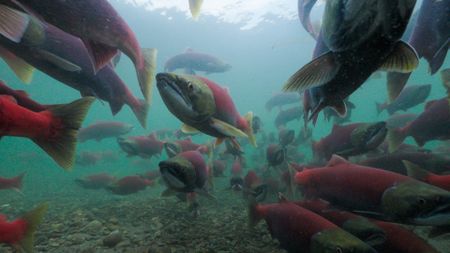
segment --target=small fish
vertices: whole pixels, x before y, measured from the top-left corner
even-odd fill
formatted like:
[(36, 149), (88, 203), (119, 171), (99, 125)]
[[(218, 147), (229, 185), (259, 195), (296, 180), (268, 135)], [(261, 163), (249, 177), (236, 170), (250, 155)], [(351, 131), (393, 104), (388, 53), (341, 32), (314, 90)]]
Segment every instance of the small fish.
[(234, 177), (230, 178), (230, 189), (232, 189), (234, 191), (239, 191), (243, 190), (243, 187), (244, 181), (242, 177)]
[(116, 138), (126, 134), (133, 130), (134, 126), (120, 122), (116, 121), (100, 121), (80, 129), (78, 135), (78, 141), (83, 142), (90, 140), (95, 140), (98, 142), (104, 139), (111, 138)]
[(87, 189), (100, 189), (105, 188), (112, 183), (116, 181), (116, 178), (106, 173), (97, 173), (99, 174), (94, 174), (84, 177), (85, 178), (76, 179), (75, 182), (80, 186)]
[(172, 57), (167, 60), (164, 66), (164, 70), (167, 72), (172, 72), (178, 69), (184, 69), (185, 73), (195, 75), (198, 70), (206, 73), (204, 74), (218, 73), (222, 73), (228, 71), (232, 68), (230, 64), (226, 63), (218, 58), (214, 56), (204, 53), (197, 52), (192, 49), (188, 49), (184, 53), (176, 55)]
[(34, 235), (39, 225), (42, 221), (45, 214), (48, 208), (48, 204), (42, 204), (25, 214), (21, 217), (13, 221), (7, 221), (6, 215), (0, 214), (0, 243), (5, 243), (17, 247), (21, 248), (25, 252), (29, 253), (33, 252), (34, 242)]
[(143, 190), (148, 186), (150, 186), (154, 184), (154, 182), (150, 180), (142, 178), (141, 176), (126, 176), (112, 183), (106, 187), (106, 188), (114, 194), (121, 195), (127, 195), (136, 193)]
[(335, 205), (359, 212), (375, 214), (380, 217), (405, 224), (439, 226), (450, 225), (450, 192), (403, 175), (380, 169), (353, 164), (338, 156), (334, 155), (325, 167), (306, 169), (295, 174), (295, 182), (301, 187), (306, 198), (321, 198)]
[(90, 106), (94, 100), (92, 97), (86, 97), (64, 105), (50, 106), (47, 110), (39, 112), (35, 112), (19, 105), (14, 97), (0, 94), (0, 136), (12, 136), (28, 138), (32, 140), (46, 152), (49, 156), (53, 158), (58, 165), (65, 169), (70, 169), (73, 165), (75, 158), (75, 150), (77, 142), (76, 135), (87, 113)]
[(334, 252), (374, 253), (378, 252), (358, 238), (343, 230), (334, 224), (317, 214), (286, 200), (281, 200), (281, 203), (269, 204), (257, 204), (255, 201), (251, 201), (249, 207), (249, 223), (250, 227), (255, 226), (260, 220), (264, 219), (273, 238), (278, 240), (281, 248), (285, 249), (288, 253), (305, 252), (315, 253)]
[(405, 137), (412, 136), (418, 145), (422, 147), (426, 142), (433, 140), (445, 140), (450, 139), (450, 100), (446, 98), (430, 101), (425, 106), (425, 110), (414, 120), (409, 123), (404, 127), (392, 130), (389, 131), (388, 135), (389, 147), (390, 151), (395, 151), (399, 145), (404, 142)]
[(190, 137), (186, 138), (188, 139), (172, 141), (168, 141), (164, 143), (164, 148), (166, 152), (169, 157), (172, 157), (182, 152), (189, 151), (197, 150), (203, 154), (207, 154), (210, 152), (210, 148), (206, 145), (203, 145), (194, 143)]
[(246, 116), (242, 117), (238, 112), (228, 91), (217, 84), (203, 77), (187, 75), (181, 75), (170, 73), (159, 73), (157, 76), (157, 84), (161, 97), (171, 113), (184, 123), (182, 130), (187, 133), (198, 132), (202, 132), (206, 134), (217, 138), (216, 145), (220, 144), (226, 138), (232, 140), (235, 146), (239, 146), (235, 137), (241, 137), (248, 138), (252, 145), (256, 147), (256, 140), (252, 129), (253, 113), (249, 112)]
[(274, 107), (278, 107), (281, 110), (283, 106), (295, 103), (299, 103), (301, 102), (299, 94), (296, 92), (291, 92), (287, 93), (279, 93), (274, 95), (266, 102), (265, 106), (266, 110), (270, 112)]
[(284, 127), (290, 122), (294, 120), (300, 120), (302, 116), (302, 107), (298, 106), (296, 106), (288, 109), (282, 110), (278, 113), (275, 119), (275, 125), (277, 128)]
[(406, 111), (411, 108), (422, 103), (427, 99), (430, 94), (431, 90), (431, 84), (426, 84), (424, 85), (411, 85), (404, 88), (398, 96), (393, 102), (389, 103), (376, 103), (376, 106), (378, 114), (385, 110), (391, 115), (398, 111), (403, 110), (401, 111)]
[(11, 189), (20, 191), (22, 187), (22, 182), (25, 175), (25, 173), (21, 173), (21, 174), (15, 177), (11, 178), (6, 178), (0, 177), (0, 190), (2, 190)]
[(142, 158), (149, 159), (153, 156), (157, 156), (161, 155), (164, 146), (164, 142), (158, 140), (154, 133), (148, 136), (137, 136), (121, 137), (117, 138), (117, 142), (122, 150), (127, 153), (128, 156), (138, 156)]

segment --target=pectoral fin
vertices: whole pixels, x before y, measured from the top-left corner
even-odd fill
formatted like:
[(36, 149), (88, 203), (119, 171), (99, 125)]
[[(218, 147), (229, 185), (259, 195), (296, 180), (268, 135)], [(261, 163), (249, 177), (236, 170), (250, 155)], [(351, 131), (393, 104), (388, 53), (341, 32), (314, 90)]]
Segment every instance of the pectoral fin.
[(296, 91), (301, 92), (311, 88), (316, 87), (323, 85), (333, 79), (339, 69), (339, 65), (336, 60), (333, 52), (329, 51), (330, 52), (324, 54), (313, 60), (299, 70), (293, 75), (289, 79), (282, 89), (285, 91)]
[(81, 67), (59, 56), (44, 50), (38, 50), (41, 56), (53, 64), (67, 71), (72, 72), (76, 72), (81, 71)]
[(186, 124), (183, 124), (181, 128), (181, 131), (186, 134), (195, 134), (199, 132), (200, 131), (195, 128)]
[(416, 51), (407, 43), (402, 41), (398, 41), (394, 47), (394, 48), (389, 56), (381, 67), (381, 69), (387, 71), (405, 73), (409, 73), (416, 69), (419, 63), (419, 60)]
[(19, 43), (21, 40), (27, 28), (30, 21), (30, 16), (25, 13), (16, 10), (5, 5), (0, 5), (0, 35), (1, 35), (14, 42)]
[(212, 118), (211, 121), (211, 126), (217, 130), (217, 131), (226, 136), (233, 137), (239, 137), (248, 138), (248, 135), (239, 129), (225, 122), (218, 119)]

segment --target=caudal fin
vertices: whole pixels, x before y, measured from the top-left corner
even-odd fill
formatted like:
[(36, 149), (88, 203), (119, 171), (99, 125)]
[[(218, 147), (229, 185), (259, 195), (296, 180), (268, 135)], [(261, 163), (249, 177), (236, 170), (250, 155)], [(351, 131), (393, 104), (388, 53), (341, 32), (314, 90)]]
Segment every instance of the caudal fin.
[(47, 203), (43, 203), (23, 216), (24, 217), (21, 218), (25, 220), (27, 224), (27, 228), (24, 237), (20, 242), (20, 245), (25, 252), (33, 252), (34, 238), (35, 231), (36, 231), (38, 226), (42, 221), (45, 214), (48, 208), (48, 204)]
[(54, 138), (33, 139), (33, 141), (38, 145), (56, 161), (58, 165), (67, 170), (73, 166), (75, 158), (75, 152), (77, 140), (77, 133), (94, 99), (93, 97), (85, 97), (68, 104), (62, 105), (50, 106), (49, 108), (56, 125), (54, 130), (58, 132)]
[(130, 106), (132, 110), (139, 122), (143, 128), (146, 128), (148, 111), (149, 107), (149, 104), (144, 100), (139, 99), (134, 103), (131, 105)]
[(200, 14), (201, 7), (203, 2), (203, 0), (189, 0), (189, 6), (191, 14), (194, 20), (197, 20)]
[(253, 131), (253, 112), (248, 112), (244, 117), (247, 122), (248, 125), (248, 129), (244, 132), (246, 133), (251, 144), (255, 147), (257, 147), (256, 138)]
[(157, 50), (153, 48), (149, 49), (142, 49), (143, 56), (143, 60), (144, 64), (143, 64), (142, 68), (137, 69), (139, 80), (140, 88), (143, 95), (146, 101), (150, 104), (151, 102), (153, 84), (153, 80), (156, 73), (156, 68)]
[(389, 152), (393, 152), (397, 150), (398, 148), (403, 142), (407, 136), (403, 130), (401, 129), (393, 129), (388, 131), (387, 137)]

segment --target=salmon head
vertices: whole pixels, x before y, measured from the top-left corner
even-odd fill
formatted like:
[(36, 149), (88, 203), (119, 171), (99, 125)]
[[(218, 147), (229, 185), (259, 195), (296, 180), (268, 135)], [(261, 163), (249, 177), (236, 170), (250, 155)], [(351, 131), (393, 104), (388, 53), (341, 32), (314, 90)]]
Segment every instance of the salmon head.
[(175, 156), (167, 160), (159, 162), (159, 166), (162, 178), (170, 189), (181, 192), (193, 192), (196, 186), (196, 170), (193, 164), (187, 159), (181, 156)]
[(365, 150), (369, 150), (377, 148), (386, 138), (387, 132), (386, 122), (378, 122), (374, 123), (370, 123), (361, 125), (354, 130), (351, 135), (351, 140), (354, 146), (361, 148)]
[(170, 73), (159, 73), (156, 77), (158, 89), (163, 100), (170, 112), (183, 122), (189, 125), (195, 125), (200, 122), (204, 122), (214, 114), (216, 110), (215, 100), (212, 92), (208, 86), (202, 81), (194, 76), (186, 75), (181, 75)]
[(421, 225), (437, 226), (442, 225), (450, 225), (450, 192), (434, 186), (413, 180), (397, 184), (387, 189), (382, 196), (382, 209), (385, 214), (396, 220), (407, 222), (412, 224)]

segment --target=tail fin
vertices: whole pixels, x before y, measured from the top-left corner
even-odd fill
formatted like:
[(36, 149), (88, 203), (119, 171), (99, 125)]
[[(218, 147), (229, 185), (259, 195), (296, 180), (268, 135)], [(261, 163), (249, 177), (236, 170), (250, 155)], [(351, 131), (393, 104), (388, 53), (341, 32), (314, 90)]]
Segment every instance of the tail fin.
[(52, 114), (53, 118), (56, 119), (61, 126), (56, 126), (58, 133), (55, 138), (49, 139), (34, 139), (33, 141), (52, 157), (58, 164), (58, 165), (67, 170), (73, 166), (75, 158), (75, 151), (77, 140), (77, 133), (94, 99), (93, 97), (85, 97), (68, 104), (62, 105), (52, 106), (48, 109)]
[(145, 100), (139, 99), (134, 99), (133, 103), (131, 103), (129, 104), (132, 110), (139, 122), (143, 128), (146, 128), (147, 124), (147, 117), (148, 113), (149, 105)]
[(375, 105), (376, 103), (376, 108), (378, 116), (385, 108), (386, 110), (386, 104), (384, 103), (380, 103), (376, 102)]
[(257, 147), (256, 138), (253, 131), (253, 112), (248, 112), (244, 117), (247, 122), (248, 125), (248, 129), (244, 132), (246, 133), (251, 144), (255, 147)]
[(403, 128), (399, 128), (401, 129), (396, 129), (390, 130), (388, 131), (387, 138), (389, 150), (389, 152), (393, 152), (397, 150), (398, 148), (403, 142), (407, 136), (403, 130)]
[(251, 228), (257, 225), (258, 223), (262, 218), (260, 214), (259, 215), (258, 204), (256, 200), (253, 196), (250, 195), (249, 197), (248, 210), (248, 214), (249, 218), (248, 222), (249, 227)]
[(22, 217), (27, 223), (27, 229), (25, 233), (24, 238), (20, 241), (20, 245), (26, 253), (27, 252), (31, 252), (33, 251), (34, 239), (34, 234), (37, 229), (38, 225), (42, 222), (44, 216), (48, 208), (48, 205), (49, 204), (45, 203), (40, 205), (26, 214)]
[(426, 179), (430, 174), (429, 172), (421, 168), (417, 165), (411, 162), (404, 160), (402, 160), (403, 163), (407, 170), (407, 174), (408, 176), (416, 179), (421, 181), (425, 181)]
[(143, 56), (144, 60), (144, 63), (142, 68), (137, 70), (138, 72), (139, 81), (141, 90), (146, 101), (150, 104), (152, 95), (153, 81), (155, 75), (156, 69), (157, 50), (152, 48), (150, 49), (142, 49)]
[(23, 83), (27, 84), (31, 83), (33, 76), (34, 71), (34, 67), (30, 65), (26, 62), (20, 58), (16, 56), (2, 47), (0, 47), (0, 55), (2, 58), (7, 64), (15, 74)]
[(191, 14), (194, 20), (197, 20), (200, 14), (200, 10), (203, 2), (203, 0), (189, 0), (189, 6)]

